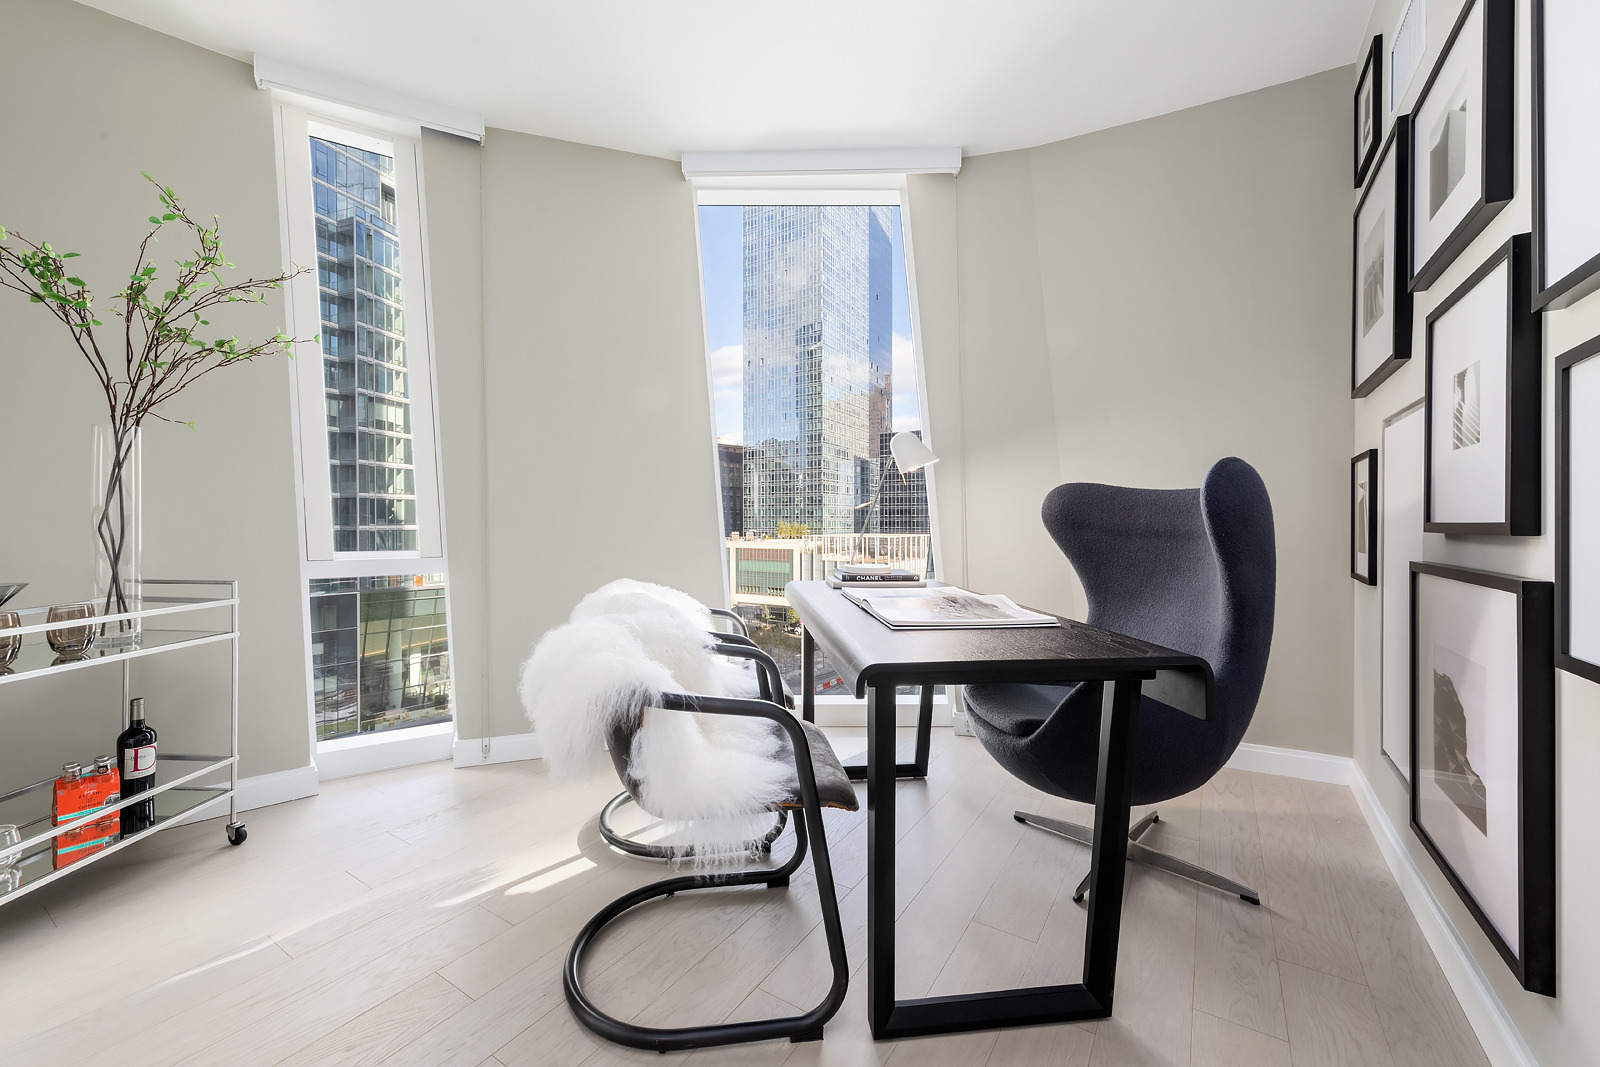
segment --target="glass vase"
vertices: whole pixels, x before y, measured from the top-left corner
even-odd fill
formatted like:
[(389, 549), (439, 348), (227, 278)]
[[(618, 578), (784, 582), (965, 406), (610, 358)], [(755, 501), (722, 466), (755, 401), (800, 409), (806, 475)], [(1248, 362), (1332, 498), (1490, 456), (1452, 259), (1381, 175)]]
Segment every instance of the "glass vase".
[[(140, 429), (102, 425), (94, 428), (91, 504), (96, 601), (103, 617), (142, 610), (142, 445)], [(103, 647), (124, 649), (140, 645), (142, 620), (132, 619), (102, 623), (99, 644)]]

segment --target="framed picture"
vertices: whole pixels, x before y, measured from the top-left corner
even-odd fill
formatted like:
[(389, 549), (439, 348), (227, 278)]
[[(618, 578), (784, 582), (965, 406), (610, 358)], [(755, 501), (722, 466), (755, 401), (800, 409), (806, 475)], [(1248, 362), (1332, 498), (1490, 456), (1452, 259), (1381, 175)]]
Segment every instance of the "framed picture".
[(1353, 458), (1351, 468), (1351, 576), (1367, 585), (1377, 585), (1377, 450), (1370, 449)]
[(1409, 187), (1412, 231), (1409, 286), (1414, 291), (1427, 289), (1513, 197), (1515, 180), (1514, 110), (1514, 0), (1467, 0), (1412, 111)]
[(1540, 461), (1541, 435), (1540, 316), (1529, 307), (1531, 238), (1524, 234), (1513, 237), (1427, 316), (1426, 329), (1426, 426), (1424, 530), (1449, 534), (1539, 535), (1541, 526)]
[(1393, 129), (1379, 154), (1372, 178), (1358, 201), (1352, 221), (1352, 397), (1365, 397), (1392, 374), (1411, 356), (1414, 299), (1401, 272), (1409, 259), (1409, 205), (1404, 178), (1409, 168), (1409, 117), (1397, 115)]
[(1374, 37), (1358, 79), (1354, 100), (1354, 185), (1358, 188), (1363, 185), (1382, 140), (1383, 108), (1381, 88), (1382, 58), (1382, 34)]
[(1416, 833), (1526, 990), (1550, 996), (1556, 995), (1555, 802), (1555, 726), (1553, 648), (1553, 583), (1430, 563), (1411, 563), (1412, 777), (1411, 823)]
[(1410, 781), (1410, 591), (1408, 578), (1410, 562), (1425, 558), (1422, 505), (1424, 489), (1424, 404), (1419, 400), (1386, 420), (1381, 444), (1380, 515), (1380, 572), (1385, 579), (1381, 584), (1381, 693), (1380, 750), (1401, 780)]
[(1600, 357), (1600, 336), (1559, 356), (1555, 363), (1556, 494), (1557, 666), (1570, 672), (1600, 683)]
[(1595, 196), (1595, 175), (1600, 165), (1600, 66), (1594, 59), (1600, 52), (1600, 6), (1590, 0), (1533, 0), (1533, 46), (1534, 229), (1536, 237), (1535, 307), (1561, 308), (1600, 288), (1600, 197)]

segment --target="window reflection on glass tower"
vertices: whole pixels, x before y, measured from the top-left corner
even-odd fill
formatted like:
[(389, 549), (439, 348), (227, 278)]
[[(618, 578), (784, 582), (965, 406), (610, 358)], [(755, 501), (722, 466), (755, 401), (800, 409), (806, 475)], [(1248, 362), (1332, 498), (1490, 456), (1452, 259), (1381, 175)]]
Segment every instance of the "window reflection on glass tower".
[(313, 137), (311, 147), (335, 551), (413, 551), (417, 550), (415, 479), (402, 304), (400, 250), (396, 229), (393, 158)]
[(743, 212), (743, 356), (744, 524), (746, 533), (772, 535), (780, 521), (804, 525), (811, 533), (846, 533), (858, 530), (870, 509), (857, 509), (876, 492), (880, 443), (891, 424), (892, 368), (892, 209), (883, 207), (746, 207)]

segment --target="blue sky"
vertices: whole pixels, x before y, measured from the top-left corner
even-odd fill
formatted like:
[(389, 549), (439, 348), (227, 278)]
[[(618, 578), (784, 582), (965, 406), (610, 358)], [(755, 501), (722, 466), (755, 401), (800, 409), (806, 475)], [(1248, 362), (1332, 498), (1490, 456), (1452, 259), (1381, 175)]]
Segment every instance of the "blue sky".
[[(735, 206), (703, 206), (698, 208), (717, 439), (737, 443), (742, 441), (742, 208)], [(895, 430), (920, 428), (920, 413), (913, 347), (900, 212), (898, 206), (892, 209), (893, 279), (893, 417)]]

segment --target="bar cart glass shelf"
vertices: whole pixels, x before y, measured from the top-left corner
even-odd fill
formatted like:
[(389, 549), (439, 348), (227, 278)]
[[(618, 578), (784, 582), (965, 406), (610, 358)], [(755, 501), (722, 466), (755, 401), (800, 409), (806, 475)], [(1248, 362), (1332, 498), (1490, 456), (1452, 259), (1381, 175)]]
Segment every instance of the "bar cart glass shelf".
[[(113, 807), (58, 826), (51, 826), (50, 803), (53, 778), (0, 792), (0, 823), (16, 823), (22, 839), (0, 856), (0, 905), (91, 864), (226, 800), (230, 811), (225, 835), (232, 845), (242, 844), (248, 834), (238, 814), (238, 585), (236, 581), (143, 579), (143, 611), (95, 617), (94, 625), (126, 619), (139, 620), (139, 642), (133, 647), (91, 647), (81, 658), (60, 658), (47, 644), (45, 630), (83, 626), (87, 619), (48, 624), (46, 607), (19, 610), (22, 626), (0, 629), (0, 636), (23, 634), (23, 645), (8, 669), (0, 670), (0, 685), (24, 683), (30, 679), (121, 662), (124, 717), (129, 695), (129, 664), (133, 659), (222, 642), (231, 643), (229, 752), (219, 755), (158, 752), (157, 786)], [(56, 870), (53, 860), (54, 837), (107, 816), (108, 811), (154, 799), (155, 819), (148, 829), (121, 837), (104, 848)], [(228, 624), (218, 626), (217, 617), (225, 610)], [(215, 782), (222, 771), (227, 773), (227, 785)]]

